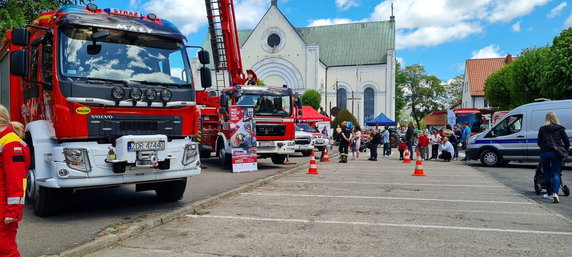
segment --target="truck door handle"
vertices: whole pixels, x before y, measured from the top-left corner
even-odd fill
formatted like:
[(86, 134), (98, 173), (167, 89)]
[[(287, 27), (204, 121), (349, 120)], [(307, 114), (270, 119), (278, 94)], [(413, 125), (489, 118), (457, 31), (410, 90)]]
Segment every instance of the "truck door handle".
[(524, 136), (522, 135), (518, 136), (516, 137), (518, 138), (524, 138)]

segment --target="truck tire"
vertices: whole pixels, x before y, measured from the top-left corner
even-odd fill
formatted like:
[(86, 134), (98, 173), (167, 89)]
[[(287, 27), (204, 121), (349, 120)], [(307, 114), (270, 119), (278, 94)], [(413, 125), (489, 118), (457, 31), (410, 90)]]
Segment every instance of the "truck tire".
[(312, 151), (313, 150), (306, 150), (308, 151), (304, 151), (303, 150), (302, 155), (306, 157), (311, 155)]
[(62, 193), (61, 189), (52, 188), (48, 188), (40, 186), (36, 195), (32, 200), (33, 210), (36, 216), (42, 217), (53, 216), (59, 212)]
[(286, 155), (275, 155), (271, 156), (271, 159), (274, 164), (284, 164), (284, 163), (286, 159)]
[(182, 180), (163, 182), (157, 183), (155, 191), (160, 200), (166, 202), (172, 202), (180, 200), (183, 196), (186, 188), (187, 180), (186, 178)]
[(487, 167), (496, 167), (501, 165), (502, 163), (502, 158), (499, 153), (491, 149), (487, 149), (482, 152), (480, 156), (480, 160), (482, 164), (483, 165)]
[(224, 166), (230, 166), (232, 160), (232, 156), (226, 152), (224, 145), (224, 144), (219, 142), (217, 146), (218, 156), (219, 162)]

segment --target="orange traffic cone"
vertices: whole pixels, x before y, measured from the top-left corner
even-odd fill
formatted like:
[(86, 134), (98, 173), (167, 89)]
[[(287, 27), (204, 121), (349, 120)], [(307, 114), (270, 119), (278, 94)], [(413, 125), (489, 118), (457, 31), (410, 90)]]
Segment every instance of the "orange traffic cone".
[(319, 174), (317, 167), (315, 156), (314, 152), (312, 151), (309, 170), (307, 173), (308, 174)]
[(330, 160), (329, 161), (329, 156), (327, 148), (325, 148), (324, 151), (321, 162), (329, 162)]
[(418, 152), (418, 157), (416, 161), (416, 166), (413, 174), (411, 175), (414, 176), (425, 176), (422, 165), (422, 159), (419, 153)]
[(404, 153), (404, 158), (403, 163), (411, 163), (410, 154), (408, 149), (406, 149)]

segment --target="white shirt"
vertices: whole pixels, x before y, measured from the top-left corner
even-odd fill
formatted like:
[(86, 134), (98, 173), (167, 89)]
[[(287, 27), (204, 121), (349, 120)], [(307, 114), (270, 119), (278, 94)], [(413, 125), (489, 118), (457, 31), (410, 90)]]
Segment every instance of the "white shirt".
[(454, 155), (455, 151), (454, 153), (454, 148), (452, 144), (448, 141), (443, 145), (443, 146), (442, 150), (451, 153), (451, 155)]

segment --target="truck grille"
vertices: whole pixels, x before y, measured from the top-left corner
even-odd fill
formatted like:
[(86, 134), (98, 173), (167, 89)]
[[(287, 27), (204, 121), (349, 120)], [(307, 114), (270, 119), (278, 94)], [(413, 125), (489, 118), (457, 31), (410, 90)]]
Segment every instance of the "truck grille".
[(286, 131), (286, 127), (284, 124), (268, 125), (261, 125), (257, 124), (256, 127), (256, 135), (259, 136), (284, 136)]
[(309, 138), (299, 138), (295, 139), (295, 144), (302, 145), (310, 144), (311, 143), (311, 139)]
[(102, 116), (90, 115), (88, 118), (88, 128), (89, 138), (114, 138), (126, 135), (142, 135), (163, 134), (169, 136), (180, 136), (182, 132), (182, 118), (179, 116), (130, 116), (116, 115)]

